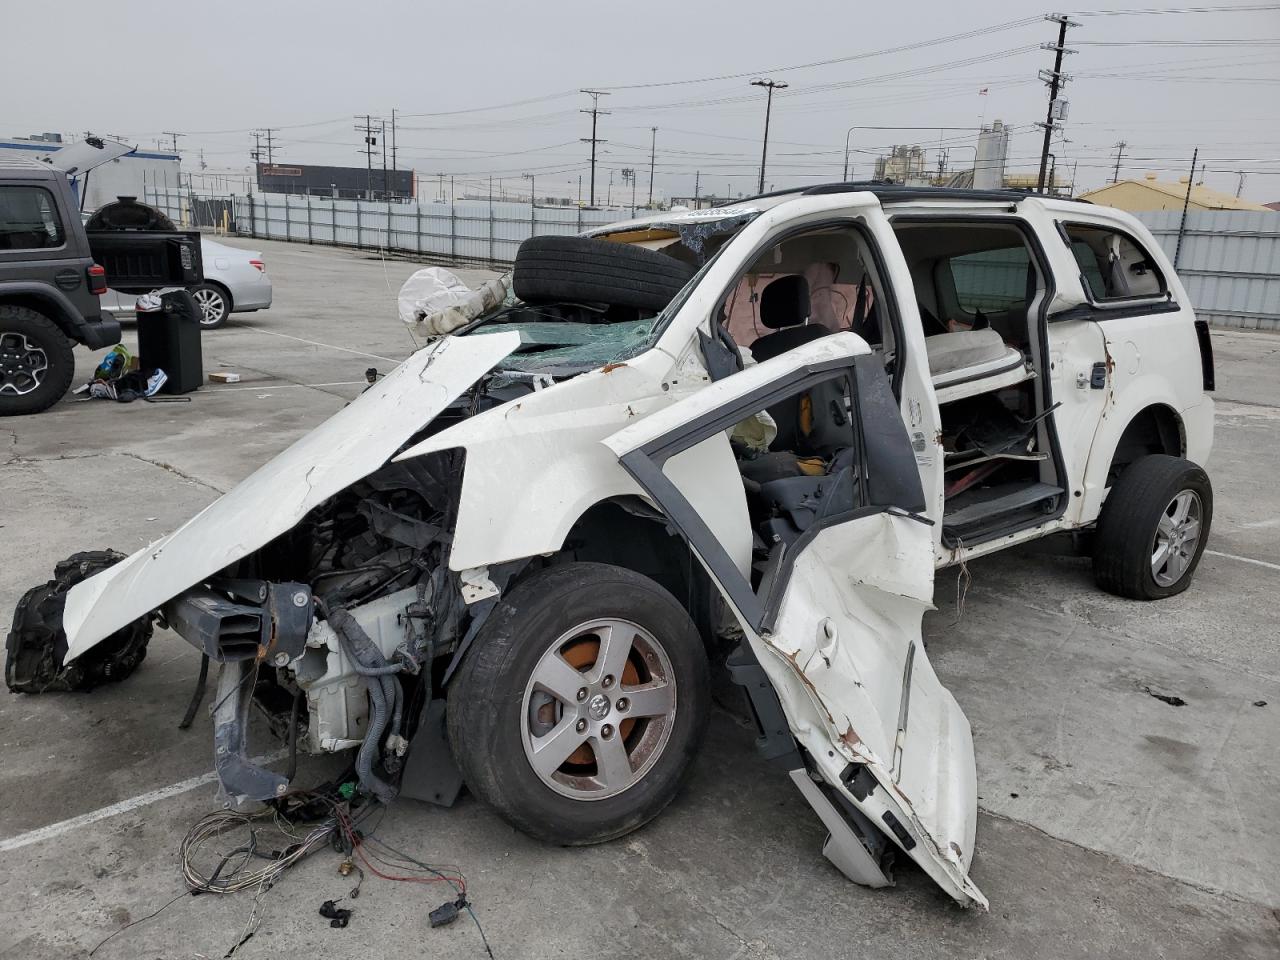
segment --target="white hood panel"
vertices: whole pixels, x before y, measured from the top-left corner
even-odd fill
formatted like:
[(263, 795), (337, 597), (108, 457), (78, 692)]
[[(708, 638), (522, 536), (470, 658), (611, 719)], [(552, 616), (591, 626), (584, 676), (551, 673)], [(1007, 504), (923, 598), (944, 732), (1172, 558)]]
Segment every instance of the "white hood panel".
[(69, 644), (68, 663), (118, 629), (291, 529), (314, 507), (382, 467), (408, 439), (441, 413), (445, 407), (520, 344), (516, 332), (464, 338), (447, 337), (417, 352), (346, 407), (317, 427), (172, 533), (68, 591), (63, 621)]

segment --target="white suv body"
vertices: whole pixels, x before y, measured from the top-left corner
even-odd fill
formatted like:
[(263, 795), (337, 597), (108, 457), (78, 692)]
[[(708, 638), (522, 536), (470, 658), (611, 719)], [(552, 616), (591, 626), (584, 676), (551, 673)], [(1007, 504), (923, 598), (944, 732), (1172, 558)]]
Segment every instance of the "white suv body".
[[(656, 815), (679, 785), (663, 771), (673, 749), (691, 753), (697, 737), (680, 725), (705, 710), (701, 682), (682, 668), (676, 642), (644, 611), (679, 601), (697, 619), (696, 583), (714, 588), (723, 618), (709, 632), (741, 642), (728, 665), (752, 698), (767, 754), (782, 764), (831, 833), (823, 852), (855, 881), (886, 885), (885, 851), (904, 851), (960, 903), (986, 905), (971, 877), (978, 795), (969, 722), (930, 668), (919, 627), (932, 598), (934, 568), (1049, 534), (1098, 527), (1098, 582), (1122, 594), (1151, 598), (1184, 589), (1206, 539), (1213, 502), (1201, 465), (1212, 446), (1211, 357), (1174, 270), (1141, 223), (1115, 210), (1024, 195), (839, 185), (754, 199), (728, 209), (656, 215), (596, 232), (610, 240), (708, 256), (698, 272), (656, 320), (614, 335), (613, 359), (567, 375), (517, 365), (541, 334), (530, 324), (481, 321), (428, 345), (342, 411), (169, 536), (70, 590), (64, 611), (69, 663), (121, 627), (232, 570), (272, 579), (258, 553), (377, 472), (430, 464), (464, 450), (465, 464), (447, 510), (452, 533), (444, 561), (475, 628), (443, 649), (452, 749), (472, 789), (528, 833), (567, 843), (613, 838)], [(337, 713), (315, 685), (357, 683), (356, 670), (319, 617), (297, 659), (279, 653), (280, 680), (306, 692), (313, 750), (357, 746), (366, 733), (349, 699)], [(648, 524), (688, 548), (690, 576), (627, 559)], [(610, 685), (606, 623), (633, 628), (641, 678)], [(610, 754), (620, 740), (609, 719), (647, 695), (661, 703), (633, 737), (648, 754)], [(598, 660), (568, 660), (583, 685), (575, 701), (561, 670), (572, 630), (589, 630)], [(633, 609), (632, 597), (668, 574), (690, 587)], [(350, 609), (372, 637), (384, 606), (400, 592)], [(246, 688), (239, 663), (226, 659), (218, 701)], [(533, 383), (518, 399), (481, 403), (493, 383)], [(322, 679), (303, 665), (315, 650), (330, 656)], [(558, 740), (569, 754), (562, 766), (541, 763)], [(1124, 499), (1123, 516), (1107, 519), (1108, 495)], [(245, 781), (225, 774), (228, 792), (248, 796)], [(822, 311), (837, 318), (836, 330), (813, 330)], [(794, 432), (793, 448), (774, 450), (782, 429)], [(463, 411), (447, 425), (428, 427), (448, 410)], [(399, 640), (379, 641), (389, 659)]]

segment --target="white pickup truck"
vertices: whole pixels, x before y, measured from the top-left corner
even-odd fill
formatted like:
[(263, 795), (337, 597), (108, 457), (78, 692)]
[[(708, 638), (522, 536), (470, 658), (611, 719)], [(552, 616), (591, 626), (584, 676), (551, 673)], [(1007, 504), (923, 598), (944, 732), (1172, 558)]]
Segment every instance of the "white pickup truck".
[(838, 184), (752, 198), (730, 208), (659, 214), (576, 237), (534, 238), (520, 250), (506, 300), (431, 342), (351, 404), (173, 533), (90, 577), (68, 576), (60, 660), (85, 677), (157, 615), (220, 665), (215, 763), (229, 795), (262, 800), (288, 791), (286, 779), (246, 761), (245, 726), (251, 697), (279, 718), (306, 703), (283, 736), (310, 751), (357, 749), (356, 772), (368, 793), (450, 800), (460, 780), (521, 830), (554, 843), (591, 843), (624, 835), (657, 815), (683, 783), (709, 715), (709, 670), (724, 667), (745, 688), (761, 729), (760, 748), (792, 778), (832, 834), (823, 851), (854, 881), (883, 886), (893, 852), (906, 853), (958, 902), (986, 905), (970, 875), (978, 800), (970, 724), (932, 670), (920, 636), (936, 568), (1057, 532), (1088, 532), (1101, 587), (1143, 601), (1186, 589), (1208, 536), (1213, 495), (1203, 467), (1213, 439), (1209, 340), (1168, 260), (1137, 220), (1111, 209), (1014, 193)]

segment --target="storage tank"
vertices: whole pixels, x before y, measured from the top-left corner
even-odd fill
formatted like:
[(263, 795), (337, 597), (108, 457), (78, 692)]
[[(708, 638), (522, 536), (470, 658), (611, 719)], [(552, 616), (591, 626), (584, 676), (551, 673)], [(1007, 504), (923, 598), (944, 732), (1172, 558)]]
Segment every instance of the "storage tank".
[(999, 189), (1003, 187), (1008, 150), (1009, 134), (1008, 128), (1000, 120), (996, 120), (989, 126), (983, 126), (980, 130), (977, 143), (973, 184), (974, 189)]

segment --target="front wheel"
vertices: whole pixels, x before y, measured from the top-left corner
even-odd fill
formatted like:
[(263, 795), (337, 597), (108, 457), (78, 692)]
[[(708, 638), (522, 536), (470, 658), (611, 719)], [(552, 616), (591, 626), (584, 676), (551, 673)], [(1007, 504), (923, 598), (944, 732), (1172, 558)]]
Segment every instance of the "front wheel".
[(1096, 583), (1108, 592), (1133, 599), (1152, 600), (1174, 595), (1187, 589), (1205, 547), (1211, 523), (1213, 506), (1212, 489), (1206, 471), (1188, 460), (1164, 455), (1152, 455), (1140, 458), (1122, 472), (1114, 484), (1100, 514), (1094, 546), (1093, 565)]
[(199, 322), (202, 329), (214, 329), (223, 326), (231, 311), (231, 299), (229, 293), (215, 285), (206, 283), (190, 288), (190, 292), (199, 310)]
[(684, 781), (708, 720), (710, 694), (707, 662), (700, 637), (686, 610), (660, 585), (627, 569), (596, 563), (571, 563), (538, 572), (515, 586), (488, 617), (448, 694), (448, 728), (454, 755), (472, 792), (525, 834), (556, 844), (588, 844), (616, 838), (645, 824), (670, 803)]
[(65, 393), (74, 377), (74, 358), (72, 344), (54, 322), (44, 315), (26, 307), (13, 305), (0, 305), (0, 416), (32, 414), (40, 412), (55, 404)]

